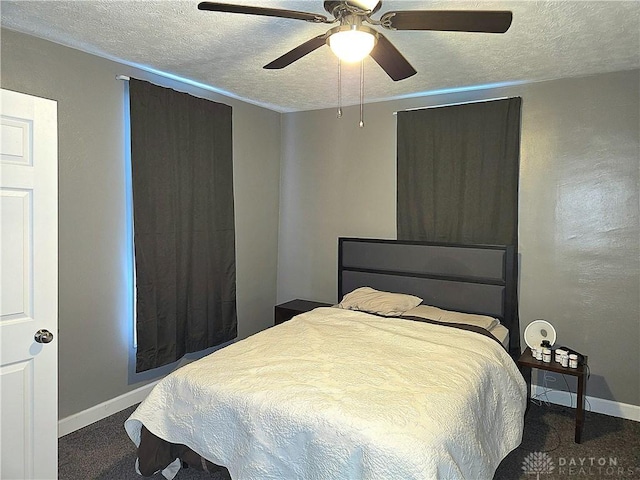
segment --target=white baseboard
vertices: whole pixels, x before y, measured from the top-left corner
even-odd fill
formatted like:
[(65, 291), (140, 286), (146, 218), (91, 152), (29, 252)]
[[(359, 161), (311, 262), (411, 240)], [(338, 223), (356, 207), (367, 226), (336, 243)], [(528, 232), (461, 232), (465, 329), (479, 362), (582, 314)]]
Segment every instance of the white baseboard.
[(98, 421), (144, 400), (158, 381), (155, 381), (151, 383), (85, 410), (78, 413), (62, 419), (58, 421), (58, 438), (68, 434)]
[[(622, 403), (590, 396), (586, 396), (585, 410), (640, 422), (640, 406)], [(546, 388), (533, 384), (531, 387), (531, 392), (532, 398), (534, 398), (556, 404), (575, 408), (576, 404), (576, 393)]]

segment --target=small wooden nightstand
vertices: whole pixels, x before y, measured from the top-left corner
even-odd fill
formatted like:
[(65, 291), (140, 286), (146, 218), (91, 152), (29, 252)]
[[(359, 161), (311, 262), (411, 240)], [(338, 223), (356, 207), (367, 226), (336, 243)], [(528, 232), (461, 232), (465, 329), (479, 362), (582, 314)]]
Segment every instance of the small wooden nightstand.
[(277, 305), (274, 309), (274, 324), (277, 325), (289, 320), (297, 315), (314, 309), (320, 307), (328, 307), (333, 305), (329, 303), (319, 302), (298, 299)]
[(581, 437), (584, 421), (585, 414), (584, 410), (585, 400), (585, 391), (588, 369), (587, 356), (584, 356), (582, 361), (577, 368), (564, 367), (553, 360), (548, 363), (535, 359), (532, 355), (531, 349), (528, 346), (517, 362), (527, 382), (527, 399), (529, 404), (531, 393), (531, 369), (534, 368), (577, 377), (578, 381), (577, 394), (576, 419), (575, 436), (575, 443), (581, 443)]

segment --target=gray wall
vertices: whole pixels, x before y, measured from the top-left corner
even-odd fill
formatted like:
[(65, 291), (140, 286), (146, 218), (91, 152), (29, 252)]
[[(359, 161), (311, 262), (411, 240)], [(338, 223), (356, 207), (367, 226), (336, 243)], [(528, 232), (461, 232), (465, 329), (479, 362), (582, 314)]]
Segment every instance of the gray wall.
[(236, 220), (237, 290), (239, 337), (245, 337), (272, 324), (276, 293), (280, 144), (280, 114), (156, 76), (100, 58), (21, 34), (3, 30), (1, 50), (1, 86), (5, 88), (58, 101), (59, 155), (59, 346), (59, 417), (63, 418), (111, 399), (143, 385), (168, 370), (145, 375), (132, 374), (130, 366), (132, 321), (127, 301), (127, 284), (130, 272), (126, 264), (124, 141), (124, 83), (115, 79), (115, 74), (125, 74), (231, 105), (233, 110), (234, 179)]
[[(640, 341), (639, 114), (640, 72), (630, 71), (587, 77), (365, 105), (365, 129), (358, 129), (358, 108), (345, 108), (345, 116), (338, 121), (334, 109), (286, 114), (282, 123), (281, 207), (278, 275), (278, 301), (301, 298), (332, 302), (337, 300), (337, 236), (396, 238), (395, 110), (511, 96), (523, 97), (520, 196), (519, 250), (521, 254), (520, 304), (521, 330), (533, 319), (544, 318), (556, 326), (558, 341), (588, 355), (591, 372), (587, 393), (592, 396), (640, 406)], [(564, 384), (560, 379), (553, 388)]]

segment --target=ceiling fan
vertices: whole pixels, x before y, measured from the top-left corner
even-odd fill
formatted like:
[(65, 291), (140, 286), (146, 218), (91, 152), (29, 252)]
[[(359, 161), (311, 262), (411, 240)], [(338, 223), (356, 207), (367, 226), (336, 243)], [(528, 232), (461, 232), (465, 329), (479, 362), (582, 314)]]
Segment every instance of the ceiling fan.
[(310, 22), (332, 24), (339, 21), (339, 25), (301, 44), (263, 67), (267, 69), (282, 69), (327, 43), (341, 60), (349, 62), (360, 61), (369, 54), (394, 81), (403, 80), (417, 73), (413, 67), (384, 35), (364, 23), (392, 30), (416, 30), (501, 33), (508, 31), (512, 21), (512, 13), (508, 11), (494, 11), (430, 10), (390, 11), (382, 14), (378, 20), (371, 18), (372, 15), (380, 10), (383, 1), (373, 0), (325, 0), (324, 9), (333, 16), (333, 20), (315, 13), (204, 1), (197, 6), (199, 10), (257, 15), (302, 20)]

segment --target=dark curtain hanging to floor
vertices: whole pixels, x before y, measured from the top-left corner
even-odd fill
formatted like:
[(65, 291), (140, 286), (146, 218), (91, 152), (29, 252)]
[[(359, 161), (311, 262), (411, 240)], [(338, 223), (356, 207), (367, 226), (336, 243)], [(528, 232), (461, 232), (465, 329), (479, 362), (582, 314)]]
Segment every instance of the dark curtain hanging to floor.
[[(401, 112), (397, 113), (397, 239), (412, 240), (458, 243), (518, 245), (518, 198), (521, 98), (506, 99)], [(519, 336), (511, 335), (511, 347), (519, 348)], [(517, 311), (517, 296), (514, 302)]]
[(232, 143), (232, 107), (132, 79), (129, 84), (135, 257), (137, 301), (136, 318), (137, 340), (136, 371), (140, 372), (174, 362), (187, 353), (199, 351), (231, 340), (237, 336)]
[(493, 244), (517, 244), (519, 150), (520, 146), (520, 98), (509, 99), (400, 112), (397, 116), (397, 160), (398, 164), (397, 191), (398, 198), (397, 217), (398, 239)]

